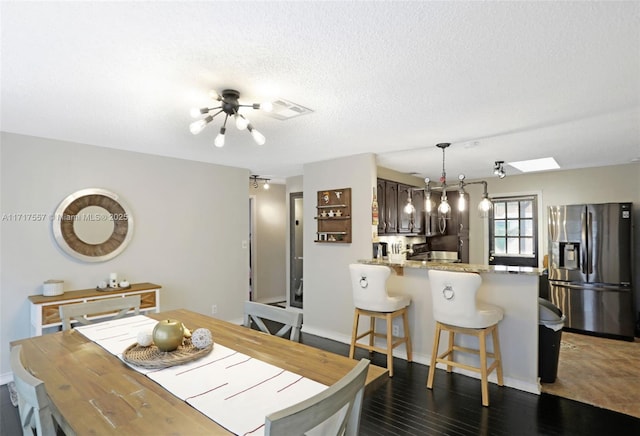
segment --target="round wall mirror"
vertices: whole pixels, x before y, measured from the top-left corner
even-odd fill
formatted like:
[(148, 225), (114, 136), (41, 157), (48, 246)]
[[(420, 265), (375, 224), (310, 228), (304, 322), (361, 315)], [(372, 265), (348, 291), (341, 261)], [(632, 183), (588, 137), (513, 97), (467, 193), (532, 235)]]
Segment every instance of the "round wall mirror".
[(127, 246), (133, 236), (133, 217), (128, 207), (112, 192), (97, 188), (79, 190), (65, 198), (60, 204), (56, 210), (53, 222), (53, 233), (57, 243), (63, 251), (75, 258), (89, 262), (100, 262), (109, 260), (120, 254)]

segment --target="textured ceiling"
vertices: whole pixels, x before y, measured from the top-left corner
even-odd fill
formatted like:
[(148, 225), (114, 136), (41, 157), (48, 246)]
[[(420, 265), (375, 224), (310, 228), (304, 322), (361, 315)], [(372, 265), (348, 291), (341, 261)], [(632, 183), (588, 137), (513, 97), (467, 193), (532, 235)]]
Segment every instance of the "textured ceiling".
[[(1, 128), (5, 131), (246, 168), (257, 174), (280, 179), (302, 173), (302, 164), (365, 152), (377, 153), (380, 166), (438, 178), (442, 154), (434, 145), (439, 142), (453, 142), (447, 153), (448, 176), (464, 171), (468, 178), (491, 176), (494, 160), (514, 161), (553, 156), (564, 169), (627, 163), (640, 157), (640, 2), (128, 2), (1, 2)], [(198, 136), (191, 135), (189, 109), (209, 104), (208, 89), (238, 88), (242, 104), (280, 97), (312, 109), (314, 113), (282, 122), (251, 110), (247, 115), (268, 140), (264, 147), (255, 145), (248, 134), (229, 125), (225, 148), (211, 146), (222, 121), (217, 118)]]

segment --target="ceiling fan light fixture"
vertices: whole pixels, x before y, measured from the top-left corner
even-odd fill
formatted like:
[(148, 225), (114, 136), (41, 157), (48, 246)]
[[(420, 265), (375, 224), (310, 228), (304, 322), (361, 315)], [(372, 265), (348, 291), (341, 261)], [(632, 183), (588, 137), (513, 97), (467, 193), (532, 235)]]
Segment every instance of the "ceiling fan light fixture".
[[(270, 110), (270, 104), (262, 104), (256, 103), (249, 105), (244, 105), (239, 103), (240, 94), (237, 90), (227, 89), (220, 94), (214, 90), (209, 91), (209, 95), (212, 99), (220, 102), (220, 106), (212, 108), (191, 109), (191, 115), (196, 117), (206, 115), (206, 117), (190, 124), (190, 130), (193, 135), (200, 133), (214, 117), (221, 113), (225, 112), (225, 121), (221, 129), (214, 142), (215, 147), (223, 147), (225, 140), (225, 135), (227, 119), (231, 116), (235, 118), (235, 123), (238, 130), (248, 129), (252, 136), (254, 141), (259, 145), (263, 145), (266, 141), (265, 137), (250, 124), (250, 122), (238, 111), (244, 107), (249, 107), (255, 109), (261, 109), (263, 105)], [(219, 110), (215, 114), (209, 115), (213, 110)]]

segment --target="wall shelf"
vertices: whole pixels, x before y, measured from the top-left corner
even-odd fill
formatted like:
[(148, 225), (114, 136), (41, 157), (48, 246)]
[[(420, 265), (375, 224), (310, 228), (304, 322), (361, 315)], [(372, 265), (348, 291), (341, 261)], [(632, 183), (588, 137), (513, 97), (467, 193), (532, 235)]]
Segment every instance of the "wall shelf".
[(317, 222), (317, 229), (315, 242), (324, 243), (351, 243), (351, 188), (346, 188), (342, 189), (338, 189), (318, 191), (316, 208), (318, 212), (315, 218)]

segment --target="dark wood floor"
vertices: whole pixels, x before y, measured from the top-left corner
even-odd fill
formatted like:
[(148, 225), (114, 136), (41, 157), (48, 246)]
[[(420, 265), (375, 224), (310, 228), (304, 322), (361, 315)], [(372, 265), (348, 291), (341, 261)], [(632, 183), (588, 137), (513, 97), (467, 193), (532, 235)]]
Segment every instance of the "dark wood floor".
[[(536, 395), (490, 384), (490, 408), (481, 407), (480, 383), (477, 379), (437, 370), (433, 392), (425, 388), (428, 366), (394, 359), (394, 377), (389, 379), (372, 394), (365, 398), (361, 423), (361, 435), (498, 435), (519, 436), (536, 435), (619, 436), (640, 434), (640, 419), (615, 412), (547, 394)], [(0, 390), (1, 403), (0, 436), (20, 435), (17, 410), (10, 404), (7, 387), (3, 385)], [(302, 333), (301, 342), (342, 355), (348, 355), (348, 345)], [(386, 356), (375, 353), (371, 356), (364, 350), (358, 350), (356, 358), (368, 357), (375, 365), (386, 366)]]
[[(486, 408), (481, 405), (480, 381), (466, 376), (437, 371), (433, 391), (425, 388), (429, 366), (394, 359), (394, 376), (372, 394), (365, 398), (361, 426), (361, 435), (506, 435), (510, 436), (551, 435), (601, 436), (606, 435), (640, 435), (640, 419), (548, 394), (536, 395), (505, 387), (490, 384), (490, 407)], [(339, 354), (348, 355), (348, 345), (309, 335), (303, 333), (301, 342)], [(386, 356), (374, 353), (371, 360), (375, 364), (386, 367)], [(366, 350), (357, 350), (355, 358), (370, 357)]]

